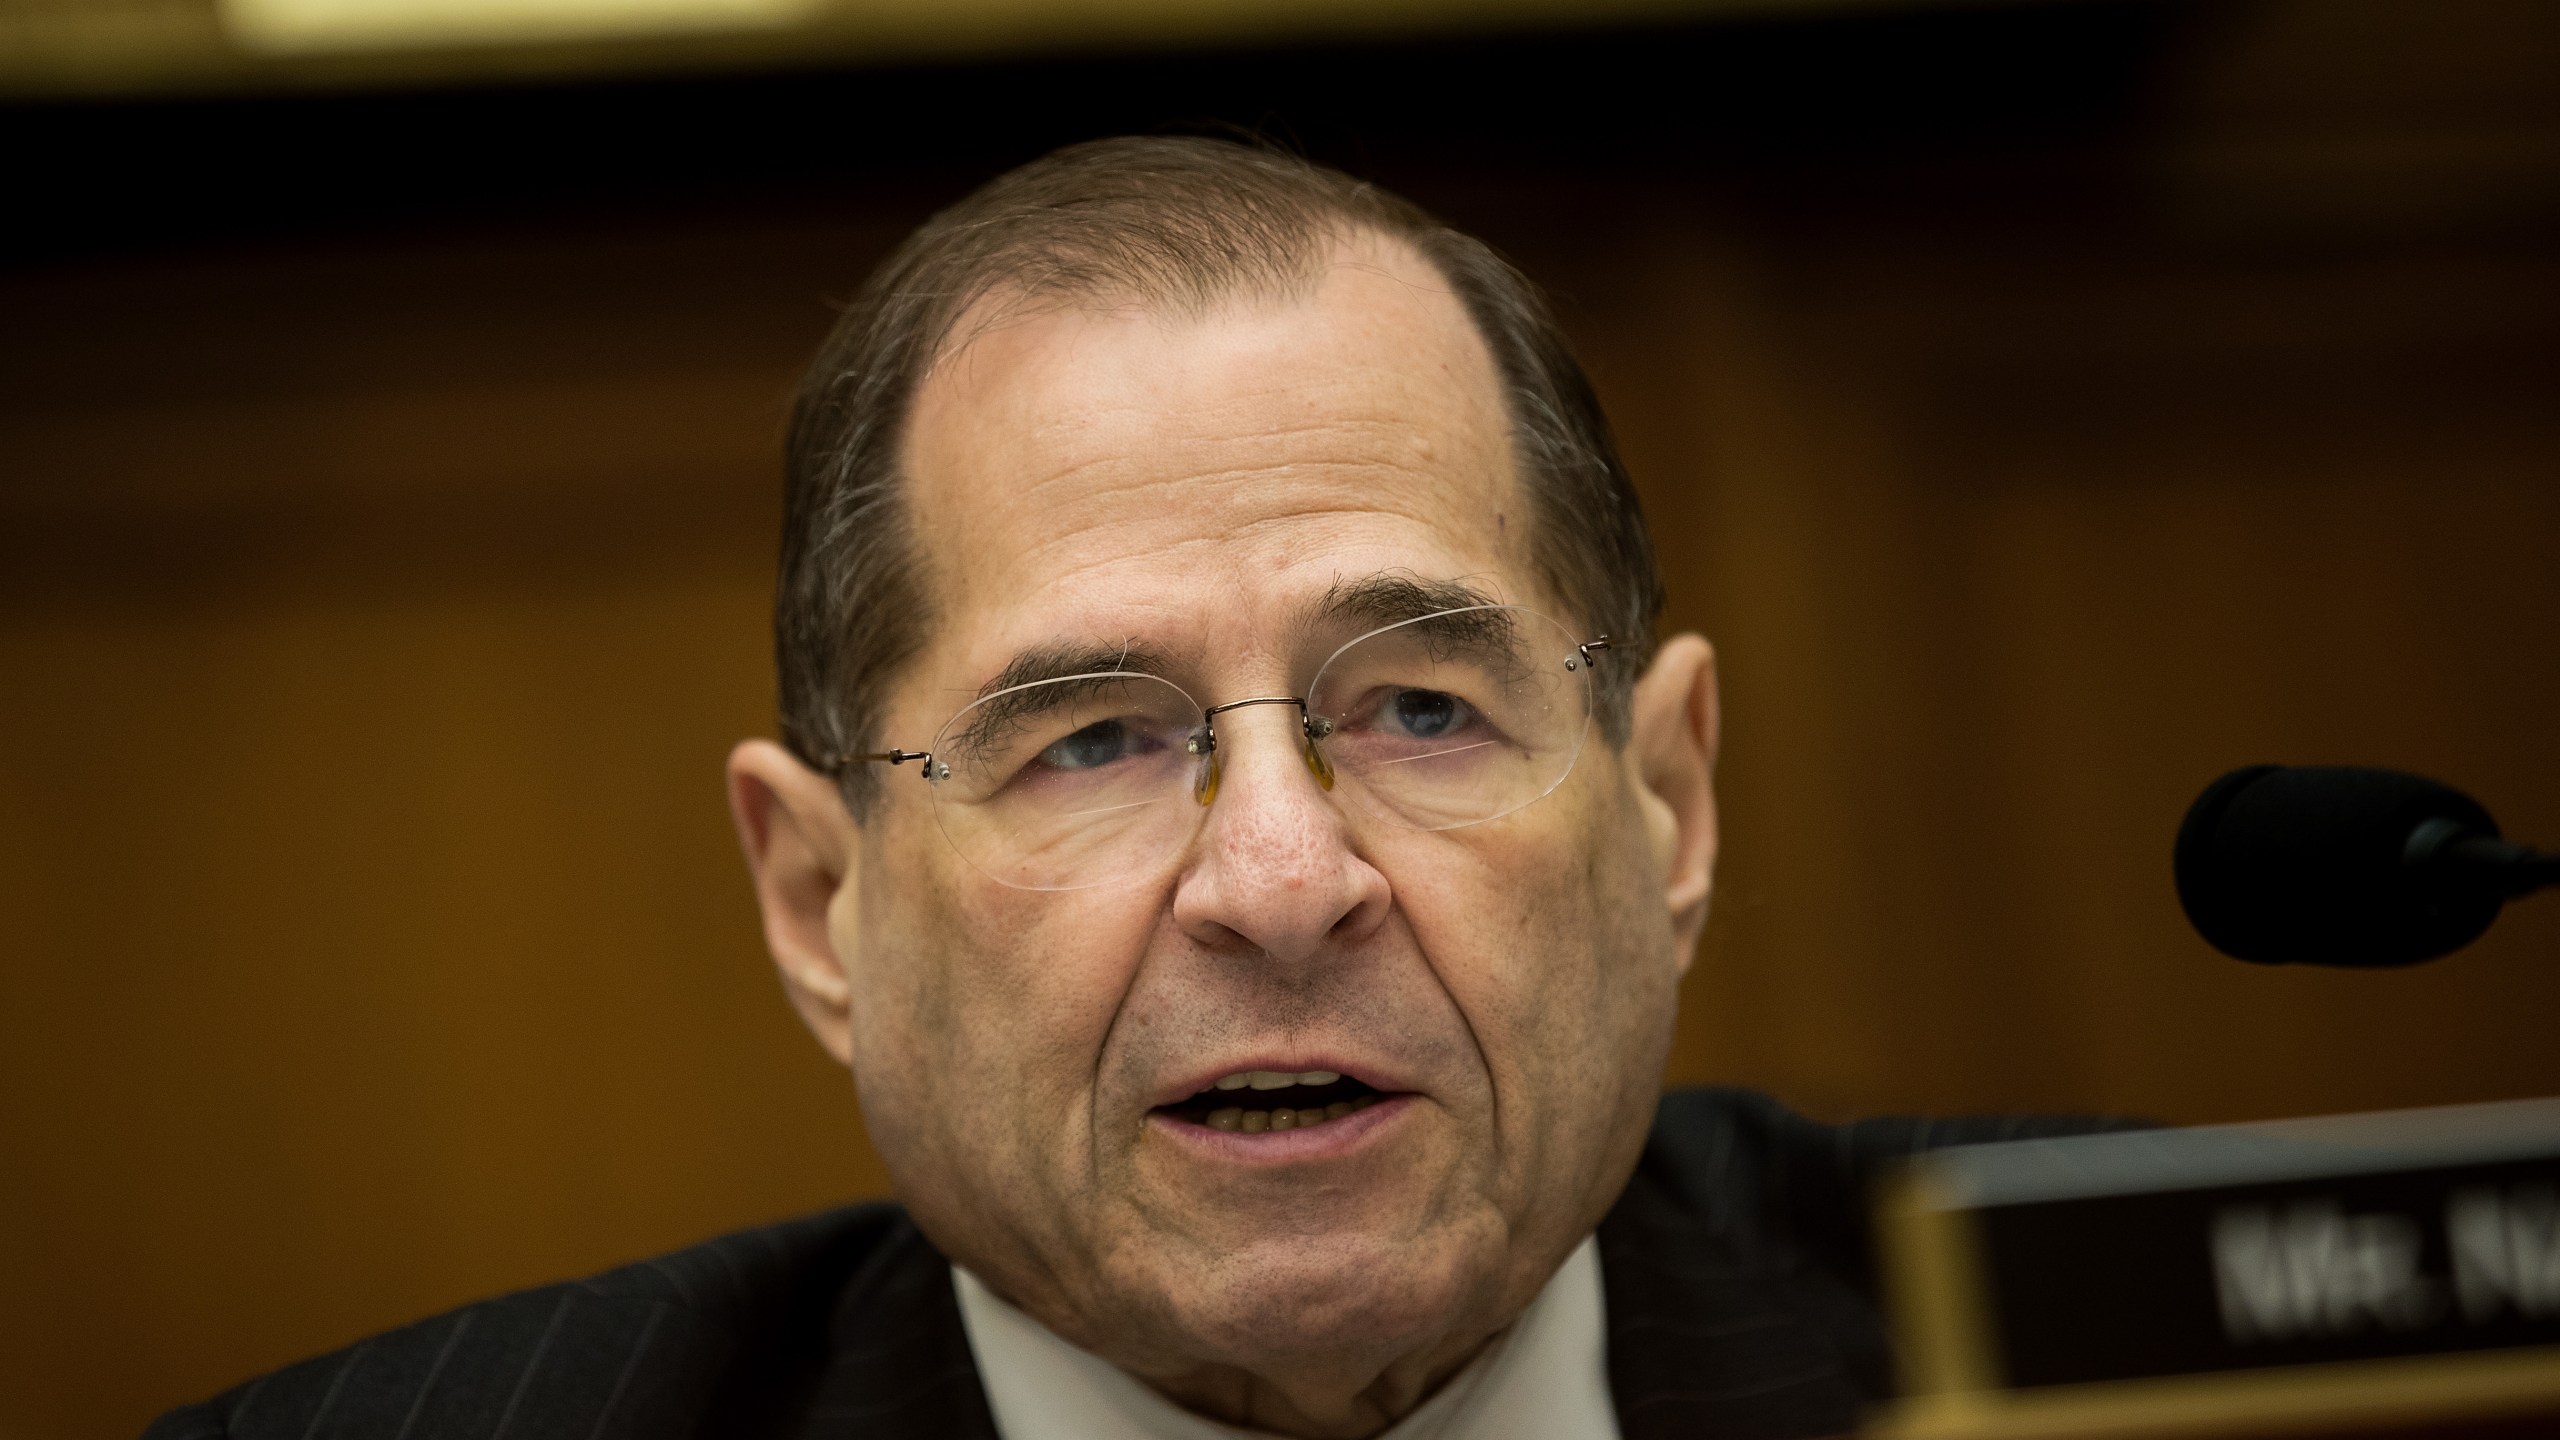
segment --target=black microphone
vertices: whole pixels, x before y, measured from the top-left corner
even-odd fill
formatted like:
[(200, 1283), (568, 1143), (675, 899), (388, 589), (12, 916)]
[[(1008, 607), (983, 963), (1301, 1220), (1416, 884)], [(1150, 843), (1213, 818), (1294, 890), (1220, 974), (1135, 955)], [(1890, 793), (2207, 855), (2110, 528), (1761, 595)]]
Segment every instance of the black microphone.
[(2218, 951), (2256, 963), (2375, 967), (2411, 965), (2452, 953), (2485, 933), (2506, 901), (2560, 881), (2560, 858), (2507, 842), (2484, 807), (2450, 786), (2418, 776), (2374, 769), (2261, 765), (2234, 770), (2209, 785), (2192, 805), (2177, 834), (2174, 867), (2178, 895), (2191, 923)]

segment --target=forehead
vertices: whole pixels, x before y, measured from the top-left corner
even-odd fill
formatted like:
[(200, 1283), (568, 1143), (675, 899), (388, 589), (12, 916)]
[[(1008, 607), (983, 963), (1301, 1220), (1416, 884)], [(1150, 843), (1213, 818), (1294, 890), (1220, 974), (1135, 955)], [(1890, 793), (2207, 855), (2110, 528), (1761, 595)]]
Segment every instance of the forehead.
[(988, 319), (964, 315), (960, 344), (919, 386), (906, 434), (905, 473), (938, 620), (933, 652), (940, 681), (976, 684), (1018, 648), (1063, 638), (1139, 641), (1173, 654), (1239, 652), (1287, 639), (1271, 632), (1333, 586), (1383, 573), (1468, 582), (1505, 600), (1525, 600), (1524, 532), (1506, 411), (1490, 355), (1457, 299), (1426, 262), (1388, 241), (1343, 246), (1296, 297), (1239, 296), (1196, 315), (1100, 304)]

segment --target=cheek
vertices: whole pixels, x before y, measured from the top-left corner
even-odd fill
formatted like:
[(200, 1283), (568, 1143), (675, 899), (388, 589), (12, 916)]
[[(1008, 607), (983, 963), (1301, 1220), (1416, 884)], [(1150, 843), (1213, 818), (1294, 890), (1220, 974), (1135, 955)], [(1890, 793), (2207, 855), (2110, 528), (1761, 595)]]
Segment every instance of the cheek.
[(915, 940), (945, 927), (932, 870), (941, 837), (931, 828), (929, 812), (920, 819), (888, 806), (864, 837), (859, 876), (848, 914), (840, 901), (835, 939), (846, 966), (855, 1049), (855, 1074), (866, 1093), (890, 1089), (889, 1081), (936, 1056), (952, 1029), (951, 968), (937, 963)]
[(1149, 933), (1149, 899), (1128, 889), (1054, 894), (1007, 889), (987, 880), (949, 850), (927, 823), (925, 833), (867, 871), (851, 974), (856, 1076), (869, 1108), (896, 1108), (890, 1123), (902, 1133), (937, 1132), (972, 1156), (971, 1168), (1020, 1168), (988, 1152), (997, 1148), (1051, 1151), (1086, 1123), (1098, 1055)]
[(1650, 1094), (1670, 1032), (1669, 1008), (1677, 992), (1669, 918), (1657, 895), (1647, 905), (1647, 861), (1640, 819), (1604, 784), (1572, 785), (1513, 817), (1469, 829), (1406, 838), (1393, 853), (1399, 896), (1423, 952), (1464, 1013), (1508, 1115), (1542, 1124), (1580, 1124), (1616, 1104), (1631, 1084)]

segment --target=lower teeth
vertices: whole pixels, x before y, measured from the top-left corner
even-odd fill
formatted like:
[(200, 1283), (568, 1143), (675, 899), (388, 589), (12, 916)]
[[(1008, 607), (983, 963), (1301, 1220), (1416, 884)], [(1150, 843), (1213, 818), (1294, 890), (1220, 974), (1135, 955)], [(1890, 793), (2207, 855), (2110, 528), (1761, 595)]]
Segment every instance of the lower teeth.
[(1228, 1107), (1210, 1111), (1202, 1121), (1210, 1128), (1222, 1131), (1250, 1133), (1306, 1128), (1339, 1118), (1377, 1103), (1379, 1096), (1369, 1095), (1350, 1101), (1338, 1101), (1321, 1108), (1256, 1110)]

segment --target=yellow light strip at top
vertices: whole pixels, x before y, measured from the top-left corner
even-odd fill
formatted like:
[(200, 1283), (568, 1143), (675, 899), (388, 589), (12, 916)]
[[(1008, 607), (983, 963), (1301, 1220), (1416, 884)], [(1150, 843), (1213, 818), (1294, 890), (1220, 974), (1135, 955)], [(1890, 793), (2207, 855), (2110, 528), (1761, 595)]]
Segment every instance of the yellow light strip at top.
[(559, 43), (783, 28), (804, 21), (816, 8), (814, 0), (219, 0), (218, 13), (224, 31), (247, 50), (280, 55), (357, 51)]

